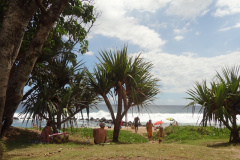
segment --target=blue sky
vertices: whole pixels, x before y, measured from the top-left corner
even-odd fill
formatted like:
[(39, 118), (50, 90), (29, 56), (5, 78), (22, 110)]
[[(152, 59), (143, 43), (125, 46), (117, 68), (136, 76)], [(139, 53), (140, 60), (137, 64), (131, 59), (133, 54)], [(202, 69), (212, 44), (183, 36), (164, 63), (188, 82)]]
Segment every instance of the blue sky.
[(152, 73), (161, 80), (161, 92), (157, 97), (155, 104), (162, 105), (184, 105), (188, 103), (184, 97), (188, 97), (186, 90), (194, 88), (194, 81), (210, 80), (217, 71), (221, 72), (221, 67), (227, 66), (240, 65), (240, 0), (140, 0), (95, 0), (95, 6), (98, 11), (101, 11), (101, 15), (97, 20), (88, 37), (89, 43), (89, 51), (87, 54), (78, 56), (79, 59), (84, 59), (88, 68), (93, 68), (98, 61), (96, 58), (100, 50), (121, 49), (124, 44), (128, 44), (128, 51), (129, 55), (134, 55), (142, 52), (142, 57), (147, 61), (151, 61), (154, 65)]

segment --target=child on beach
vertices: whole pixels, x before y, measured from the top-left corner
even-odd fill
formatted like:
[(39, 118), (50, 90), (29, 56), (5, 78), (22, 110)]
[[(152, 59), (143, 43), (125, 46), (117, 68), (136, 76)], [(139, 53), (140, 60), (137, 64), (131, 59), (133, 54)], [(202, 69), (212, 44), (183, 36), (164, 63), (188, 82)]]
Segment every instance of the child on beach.
[(162, 139), (162, 137), (165, 137), (165, 133), (164, 132), (163, 127), (160, 126), (158, 132), (157, 130), (157, 134), (159, 141), (159, 145), (161, 143)]

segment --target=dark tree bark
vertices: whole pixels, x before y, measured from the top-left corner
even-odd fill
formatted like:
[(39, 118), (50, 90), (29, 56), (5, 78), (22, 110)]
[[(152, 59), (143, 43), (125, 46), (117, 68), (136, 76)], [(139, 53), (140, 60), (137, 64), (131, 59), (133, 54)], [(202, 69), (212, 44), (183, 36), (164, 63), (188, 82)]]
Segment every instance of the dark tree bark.
[[(38, 7), (34, 1), (18, 0), (11, 0), (10, 2), (9, 0), (8, 8), (5, 15), (4, 16), (3, 21), (2, 28), (0, 28), (0, 48), (1, 46), (0, 54), (1, 58), (0, 59), (0, 110), (0, 121), (2, 122), (3, 118), (4, 108), (8, 108), (12, 106), (7, 106), (5, 105), (9, 78), (12, 67), (15, 62), (16, 58), (18, 55), (25, 31), (25, 27), (26, 28), (28, 23), (34, 14), (36, 12)], [(0, 134), (2, 130), (2, 124), (1, 122), (0, 124)], [(11, 124), (13, 122), (9, 121), (5, 123), (7, 124)]]
[(232, 117), (233, 121), (231, 129), (230, 128), (231, 133), (229, 142), (232, 143), (239, 143), (240, 141), (239, 132), (239, 128), (237, 127), (237, 123), (236, 119), (237, 121), (236, 115), (238, 115), (234, 112)]
[[(42, 48), (44, 43), (47, 39), (48, 35), (59, 16), (68, 4), (69, 0), (56, 0), (52, 3), (51, 7), (47, 10), (43, 10), (42, 6), (38, 6), (41, 0), (36, 1), (32, 0), (28, 1), (22, 0), (21, 1), (13, 0), (9, 5), (9, 9), (7, 13), (3, 23), (3, 27), (0, 32), (1, 33), (9, 29), (11, 30), (9, 34), (12, 35), (10, 39), (6, 38), (7, 40), (8, 49), (4, 49), (4, 53), (0, 51), (0, 55), (4, 55), (0, 59), (0, 64), (5, 64), (0, 67), (0, 73), (3, 73), (3, 77), (1, 77), (0, 82), (0, 100), (6, 101), (5, 103), (1, 101), (0, 112), (0, 119), (2, 122), (3, 126), (4, 127), (0, 126), (1, 138), (3, 137), (8, 129), (12, 123), (12, 118), (18, 106), (22, 99), (23, 95), (23, 91), (24, 87), (27, 82), (35, 64), (37, 60), (41, 53)], [(36, 12), (39, 7), (42, 11), (39, 25), (36, 33), (28, 48), (25, 53), (23, 53), (24, 56), (16, 63), (15, 61), (19, 51), (24, 34), (25, 29), (29, 21)], [(28, 19), (24, 18), (25, 21), (22, 21), (22, 17), (17, 16), (20, 12), (22, 16), (25, 15), (29, 18)], [(12, 18), (16, 19), (12, 24), (12, 26), (6, 23)], [(0, 46), (4, 45), (4, 40), (2, 36), (0, 39)], [(20, 35), (17, 25), (21, 26)], [(17, 41), (10, 46), (11, 41)], [(10, 47), (13, 50), (9, 50)]]

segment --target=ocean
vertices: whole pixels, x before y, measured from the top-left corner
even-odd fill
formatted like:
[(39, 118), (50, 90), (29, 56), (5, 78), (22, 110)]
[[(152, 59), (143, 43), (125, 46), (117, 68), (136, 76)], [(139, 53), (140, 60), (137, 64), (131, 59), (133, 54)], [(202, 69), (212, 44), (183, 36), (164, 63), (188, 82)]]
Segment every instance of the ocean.
[[(124, 115), (123, 120), (124, 121), (130, 122), (129, 121), (133, 122), (134, 118), (138, 116), (140, 119), (141, 124), (144, 125), (150, 120), (154, 123), (158, 121), (162, 121), (165, 122), (161, 125), (164, 127), (169, 126), (172, 121), (167, 120), (167, 118), (171, 118), (175, 119), (178, 123), (178, 124), (182, 126), (188, 125), (192, 125), (196, 126), (199, 125), (199, 124), (202, 119), (202, 114), (199, 114), (200, 106), (197, 106), (194, 113), (192, 111), (192, 107), (186, 108), (182, 105), (151, 105), (147, 107), (140, 109), (140, 112), (138, 112), (137, 107), (133, 107), (128, 111), (127, 118)], [(89, 119), (90, 118), (99, 119), (104, 118), (108, 120), (111, 120), (111, 116), (106, 106), (107, 105), (101, 104), (96, 107), (99, 109), (90, 109)], [(80, 113), (76, 114), (75, 117), (77, 120), (76, 128), (77, 127), (83, 126), (88, 127), (93, 127), (97, 126), (99, 122), (97, 121), (89, 121), (85, 119), (87, 119), (87, 115), (85, 111), (83, 111), (83, 120)], [(19, 115), (19, 114), (22, 110), (21, 106), (20, 106), (14, 115), (14, 117), (18, 117), (18, 120), (14, 119), (12, 126), (19, 127), (32, 127), (32, 120), (30, 119), (28, 123), (24, 122), (23, 121), (23, 116)], [(39, 125), (44, 126), (45, 126), (45, 122), (44, 121)], [(116, 114), (116, 108), (114, 108), (115, 116)], [(211, 124), (214, 125), (214, 123)]]

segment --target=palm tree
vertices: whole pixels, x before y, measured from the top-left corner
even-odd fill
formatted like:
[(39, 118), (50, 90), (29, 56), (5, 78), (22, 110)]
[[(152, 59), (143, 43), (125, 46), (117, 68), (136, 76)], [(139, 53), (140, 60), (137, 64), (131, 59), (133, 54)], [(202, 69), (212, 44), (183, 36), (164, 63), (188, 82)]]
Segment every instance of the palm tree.
[[(135, 58), (127, 56), (127, 48), (125, 45), (122, 50), (110, 51), (109, 52), (105, 50), (100, 52), (101, 59), (99, 58), (100, 63), (94, 68), (93, 73), (87, 72), (89, 78), (89, 82), (94, 88), (96, 93), (100, 94), (104, 100), (113, 120), (114, 126), (113, 141), (117, 143), (120, 129), (120, 124), (123, 117), (128, 111), (131, 107), (136, 106), (142, 106), (146, 105), (154, 100), (154, 96), (156, 96), (159, 92), (157, 82), (160, 80), (153, 78), (149, 71), (152, 67), (152, 64), (144, 62), (139, 55)], [(110, 101), (110, 97), (117, 101), (117, 113), (115, 117), (113, 107)]]
[(87, 114), (89, 114), (89, 108), (96, 106), (98, 100), (100, 100), (97, 94), (93, 91), (92, 87), (88, 84), (86, 78), (85, 69), (81, 68), (83, 64), (79, 62), (75, 64), (70, 65), (68, 56), (65, 54), (59, 57), (55, 57), (48, 65), (43, 68), (39, 67), (39, 75), (34, 78), (34, 83), (35, 87), (31, 94), (24, 103), (25, 110), (21, 113), (24, 114), (26, 119), (32, 118), (37, 120), (42, 119), (51, 119), (54, 123), (54, 129), (61, 129), (61, 125), (64, 123), (71, 123), (73, 116), (85, 109), (87, 110)]
[(211, 123), (211, 121), (218, 122), (228, 128), (231, 132), (229, 142), (240, 142), (239, 133), (240, 127), (237, 126), (237, 115), (240, 114), (240, 85), (239, 66), (235, 66), (231, 68), (228, 67), (222, 68), (222, 75), (218, 71), (214, 79), (215, 81), (211, 82), (208, 88), (205, 80), (202, 85), (197, 82), (194, 90), (191, 89), (186, 93), (192, 97), (186, 99), (192, 100), (186, 107), (192, 106), (194, 110), (196, 104), (202, 105), (200, 112), (203, 112), (203, 116), (202, 123), (205, 127), (207, 123)]

